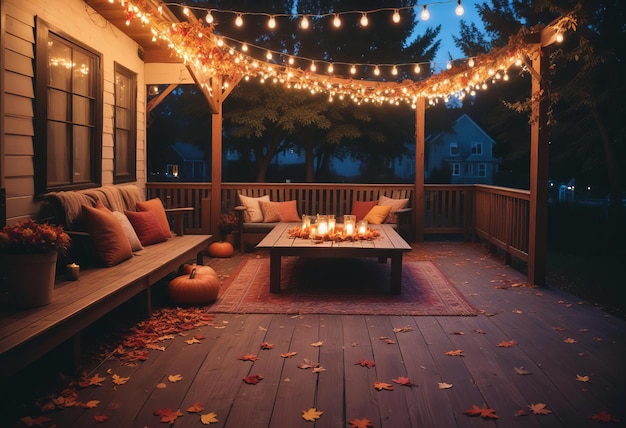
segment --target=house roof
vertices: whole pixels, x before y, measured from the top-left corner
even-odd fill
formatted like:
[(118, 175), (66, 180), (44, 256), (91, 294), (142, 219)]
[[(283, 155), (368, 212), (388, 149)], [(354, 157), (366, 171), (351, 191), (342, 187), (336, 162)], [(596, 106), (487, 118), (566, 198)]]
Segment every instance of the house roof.
[(484, 143), (495, 144), (495, 140), (494, 140), (477, 124), (466, 114), (463, 114), (456, 120), (452, 126), (453, 131), (443, 131), (431, 136), (430, 134), (426, 140), (430, 144), (437, 144), (437, 142), (446, 136), (453, 135), (462, 135), (462, 128), (469, 126), (475, 129), (481, 136)]
[(177, 142), (172, 145), (172, 149), (185, 161), (204, 160), (204, 153), (196, 146), (189, 143)]

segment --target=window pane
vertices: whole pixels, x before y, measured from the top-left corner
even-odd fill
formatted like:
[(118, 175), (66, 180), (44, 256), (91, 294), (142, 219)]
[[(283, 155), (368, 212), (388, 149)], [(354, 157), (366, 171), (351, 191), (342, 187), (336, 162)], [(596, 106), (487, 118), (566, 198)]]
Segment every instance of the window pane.
[(68, 156), (70, 143), (66, 125), (62, 123), (52, 122), (48, 122), (47, 132), (48, 134), (47, 169), (47, 176), (48, 184), (52, 186), (70, 183)]
[(115, 151), (115, 171), (116, 175), (126, 175), (130, 174), (129, 163), (129, 142), (129, 132), (121, 129), (116, 129), (115, 144), (116, 144)]
[(130, 129), (130, 112), (123, 108), (117, 107), (115, 110), (115, 124), (116, 128), (121, 128), (126, 130)]
[(49, 86), (69, 91), (72, 67), (71, 49), (56, 38), (50, 38), (48, 44), (48, 80)]
[(118, 73), (116, 76), (115, 95), (115, 99), (116, 105), (128, 109), (130, 108), (130, 104), (132, 100), (130, 95), (132, 87), (132, 83), (128, 77)]
[(93, 97), (92, 89), (94, 85), (92, 84), (94, 64), (93, 63), (93, 59), (78, 50), (74, 50), (73, 87), (73, 92), (84, 96)]
[(72, 99), (73, 99), (73, 117), (72, 119), (74, 123), (84, 125), (93, 125), (92, 105), (93, 101), (90, 99), (75, 95)]
[(73, 182), (76, 183), (90, 181), (91, 175), (91, 156), (90, 151), (91, 131), (88, 127), (76, 126), (74, 128), (74, 133), (73, 170)]
[(48, 93), (48, 117), (50, 120), (63, 121), (68, 121), (69, 115), (70, 114), (69, 107), (69, 96), (66, 92), (52, 89), (50, 89)]

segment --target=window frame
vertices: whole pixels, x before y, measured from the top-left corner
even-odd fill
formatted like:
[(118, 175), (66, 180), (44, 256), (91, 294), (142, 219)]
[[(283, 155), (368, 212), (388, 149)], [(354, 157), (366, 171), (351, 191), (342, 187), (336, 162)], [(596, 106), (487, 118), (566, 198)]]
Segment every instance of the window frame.
[(458, 142), (451, 142), (450, 145), (450, 156), (458, 156), (460, 155), (460, 151)]
[(474, 142), (473, 144), (472, 142), (471, 154), (474, 155), (482, 155), (483, 153), (483, 144), (480, 142)]
[(114, 61), (114, 86), (116, 83), (118, 74), (123, 76), (129, 79), (131, 86), (129, 93), (132, 99), (129, 108), (129, 116), (127, 119), (130, 126), (128, 130), (128, 145), (126, 153), (129, 171), (124, 173), (118, 172), (119, 167), (117, 154), (118, 136), (118, 129), (124, 129), (118, 127), (119, 120), (118, 115), (118, 107), (117, 90), (114, 90), (113, 123), (113, 183), (116, 184), (136, 181), (137, 139), (137, 103), (138, 99), (137, 78), (137, 73)]
[(478, 176), (481, 177), (487, 177), (487, 164), (485, 163), (479, 163), (478, 166)]
[(462, 164), (454, 162), (456, 163), (451, 163), (451, 175), (454, 176), (460, 176), (461, 174), (461, 165)]
[[(37, 16), (35, 22), (36, 45), (35, 50), (35, 116), (34, 121), (35, 127), (33, 164), (35, 169), (34, 175), (35, 193), (40, 196), (51, 191), (74, 190), (101, 186), (102, 180), (102, 145), (103, 111), (103, 57), (101, 53), (56, 28)], [(77, 51), (88, 56), (94, 61), (93, 68), (93, 93), (92, 132), (89, 144), (90, 157), (89, 161), (90, 175), (87, 180), (77, 183), (72, 181), (71, 174), (69, 183), (58, 185), (49, 185), (48, 180), (48, 127), (49, 119), (48, 110), (49, 90), (48, 43), (50, 39), (50, 33), (56, 39), (69, 45), (73, 51)], [(73, 161), (72, 157), (74, 137), (70, 135), (71, 146), (68, 151), (69, 170), (73, 171)], [(74, 125), (74, 120), (69, 120), (67, 124)], [(69, 94), (76, 94), (70, 90)]]

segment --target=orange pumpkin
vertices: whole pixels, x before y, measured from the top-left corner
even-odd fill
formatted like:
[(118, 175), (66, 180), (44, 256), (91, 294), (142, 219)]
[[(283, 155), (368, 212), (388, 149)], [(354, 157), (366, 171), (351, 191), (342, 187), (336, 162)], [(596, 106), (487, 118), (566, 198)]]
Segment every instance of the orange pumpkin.
[(211, 257), (218, 258), (227, 258), (232, 256), (234, 252), (233, 246), (230, 242), (226, 241), (218, 241), (210, 244), (208, 248), (208, 252)]
[(197, 275), (212, 275), (218, 277), (217, 273), (212, 267), (203, 265), (193, 264), (184, 264), (180, 270), (181, 274), (189, 274), (195, 269)]
[(168, 285), (168, 293), (171, 299), (176, 303), (182, 305), (197, 305), (209, 303), (216, 300), (220, 289), (220, 282), (217, 275), (205, 274), (197, 274), (196, 270), (192, 269), (191, 273), (188, 275), (179, 276), (171, 280)]

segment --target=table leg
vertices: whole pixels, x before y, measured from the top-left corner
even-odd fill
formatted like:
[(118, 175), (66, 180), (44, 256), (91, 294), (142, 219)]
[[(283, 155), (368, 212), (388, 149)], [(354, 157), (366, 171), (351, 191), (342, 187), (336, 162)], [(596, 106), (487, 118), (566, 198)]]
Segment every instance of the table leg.
[(276, 254), (270, 253), (270, 293), (279, 293), (280, 291), (281, 264), (281, 256)]
[(401, 292), (402, 263), (402, 253), (391, 256), (391, 271), (390, 290), (392, 294), (400, 294)]

